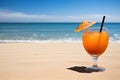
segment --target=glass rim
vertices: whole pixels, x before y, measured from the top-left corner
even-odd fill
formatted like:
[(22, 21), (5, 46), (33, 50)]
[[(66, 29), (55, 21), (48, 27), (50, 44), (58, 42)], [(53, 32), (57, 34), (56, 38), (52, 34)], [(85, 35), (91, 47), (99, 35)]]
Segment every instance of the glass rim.
[[(100, 27), (93, 27), (95, 28), (91, 27), (93, 28), (88, 28), (83, 31), (96, 31), (94, 30), (99, 31), (100, 31)], [(108, 31), (108, 28), (103, 28), (102, 31)]]

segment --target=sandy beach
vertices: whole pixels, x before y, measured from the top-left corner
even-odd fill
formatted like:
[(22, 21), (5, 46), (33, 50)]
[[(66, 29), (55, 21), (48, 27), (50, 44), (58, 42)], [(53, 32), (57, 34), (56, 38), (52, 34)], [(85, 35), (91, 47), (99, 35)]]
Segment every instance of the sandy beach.
[[(98, 64), (106, 69), (104, 72), (96, 72), (88, 73), (83, 70), (85, 68), (83, 67), (91, 66), (92, 64), (92, 60), (91, 56), (87, 54), (83, 47), (81, 43), (67, 43), (63, 42), (57, 43), (52, 43), (48, 42), (50, 43), (0, 43), (0, 80), (118, 80), (120, 77), (120, 62), (119, 64), (120, 58), (120, 43), (109, 43), (109, 45), (107, 49), (104, 54), (100, 56), (98, 60)], [(69, 69), (71, 68), (76, 68), (78, 67), (80, 69), (74, 70)]]

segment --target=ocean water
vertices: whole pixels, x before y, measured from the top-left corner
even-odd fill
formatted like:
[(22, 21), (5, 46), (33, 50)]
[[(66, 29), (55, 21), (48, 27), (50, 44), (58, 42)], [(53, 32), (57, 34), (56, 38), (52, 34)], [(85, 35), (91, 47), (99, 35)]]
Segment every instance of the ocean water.
[[(45, 22), (43, 23), (0, 23), (0, 42), (81, 42), (82, 32), (76, 33), (74, 31), (79, 24), (80, 23), (60, 23), (54, 22), (56, 23), (49, 23)], [(109, 41), (112, 42), (120, 42), (120, 23), (105, 23), (104, 26), (104, 28), (107, 28), (109, 35)], [(95, 25), (91, 26), (91, 28), (98, 27), (100, 27), (101, 23), (96, 23)]]

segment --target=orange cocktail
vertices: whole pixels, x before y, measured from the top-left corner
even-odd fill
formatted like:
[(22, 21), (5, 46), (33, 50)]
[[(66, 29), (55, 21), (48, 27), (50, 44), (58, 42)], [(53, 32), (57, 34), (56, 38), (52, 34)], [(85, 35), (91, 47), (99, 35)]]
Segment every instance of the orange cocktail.
[(104, 30), (102, 32), (98, 32), (100, 31), (96, 29), (87, 29), (89, 30), (85, 30), (83, 33), (82, 39), (83, 45), (85, 49), (90, 55), (94, 57), (94, 56), (98, 57), (99, 56), (106, 50), (108, 43), (108, 38), (109, 40), (108, 33), (108, 32)]
[(100, 33), (99, 29), (88, 29), (84, 31), (82, 37), (82, 42), (84, 47), (87, 52), (88, 53), (93, 57), (93, 61), (94, 61), (93, 65), (91, 67), (87, 67), (86, 70), (89, 71), (95, 71), (100, 72), (98, 71), (103, 71), (106, 69), (102, 67), (98, 67), (97, 64), (97, 60), (100, 55), (103, 54), (103, 53), (106, 49), (108, 45), (109, 39), (108, 32), (105, 30), (103, 29)]
[(109, 40), (109, 36), (107, 31), (104, 29), (103, 30), (104, 19), (105, 21), (105, 16), (103, 16), (103, 18), (102, 23), (100, 28), (94, 29), (92, 29), (88, 28), (97, 22), (95, 22), (91, 21), (93, 22), (88, 22), (84, 20), (83, 20), (79, 26), (75, 29), (75, 32), (79, 32), (83, 30), (84, 30), (82, 37), (82, 42), (84, 47), (88, 54), (90, 54), (93, 58), (93, 62), (94, 62), (92, 66), (86, 68), (86, 71), (90, 71), (91, 72), (95, 71), (96, 72), (103, 71), (106, 69), (102, 67), (99, 67), (97, 64), (97, 60), (100, 55), (103, 54), (103, 53), (106, 49), (108, 45)]

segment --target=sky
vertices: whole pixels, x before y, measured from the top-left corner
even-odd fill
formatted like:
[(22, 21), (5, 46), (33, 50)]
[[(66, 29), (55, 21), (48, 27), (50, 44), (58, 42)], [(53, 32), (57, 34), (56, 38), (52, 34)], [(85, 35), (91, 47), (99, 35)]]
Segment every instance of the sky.
[(92, 21), (101, 22), (103, 16), (106, 16), (106, 22), (120, 22), (120, 0), (0, 0), (0, 22), (81, 22), (83, 20)]

